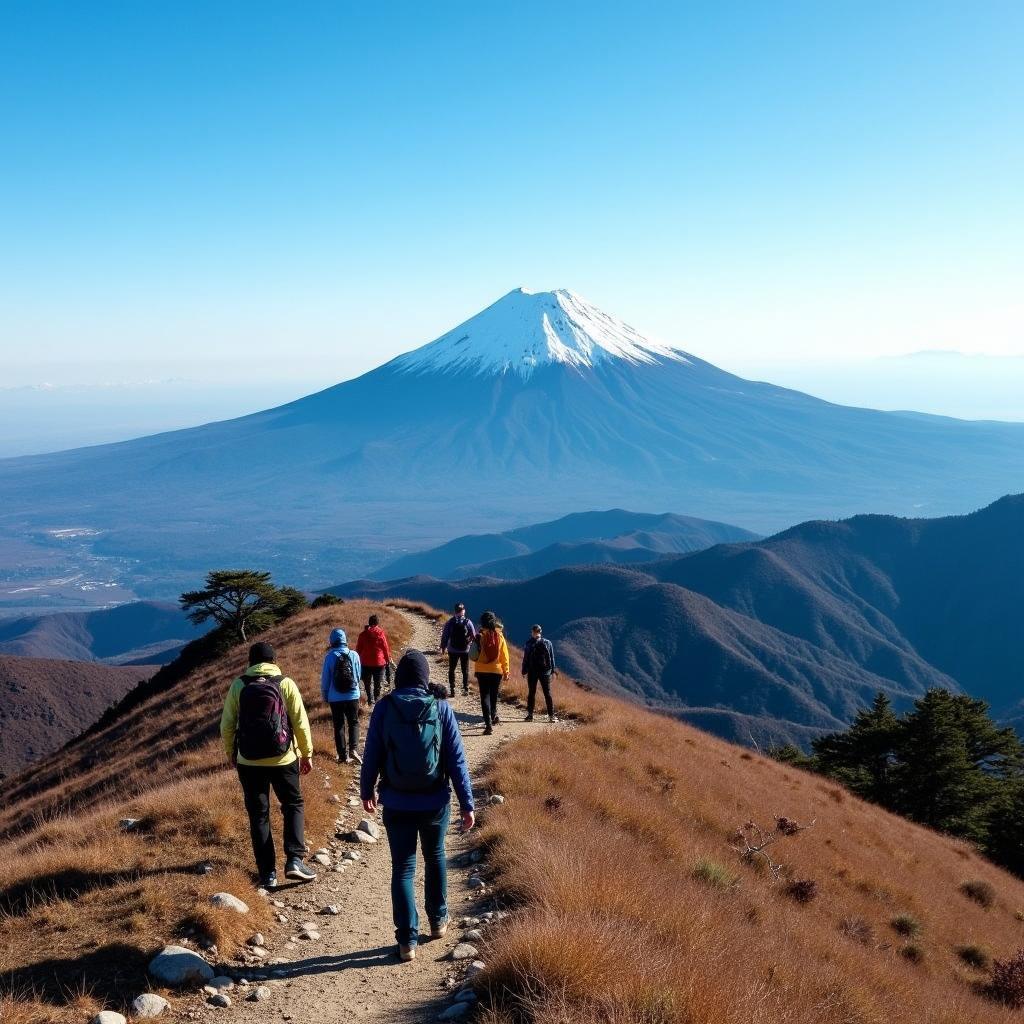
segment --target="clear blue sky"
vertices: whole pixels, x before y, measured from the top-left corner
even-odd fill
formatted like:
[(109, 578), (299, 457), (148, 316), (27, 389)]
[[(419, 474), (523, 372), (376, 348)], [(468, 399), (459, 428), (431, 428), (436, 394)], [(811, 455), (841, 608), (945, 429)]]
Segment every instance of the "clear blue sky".
[(137, 366), (190, 375), (345, 377), (440, 333), (515, 286), (572, 288), (638, 326), (736, 370), (777, 357), (893, 353), (933, 347), (1004, 353), (1024, 351), (1024, 4), (1017, 2), (485, 3), (23, 2), (0, 6), (0, 344), (9, 379), (41, 377), (46, 362), (99, 378)]

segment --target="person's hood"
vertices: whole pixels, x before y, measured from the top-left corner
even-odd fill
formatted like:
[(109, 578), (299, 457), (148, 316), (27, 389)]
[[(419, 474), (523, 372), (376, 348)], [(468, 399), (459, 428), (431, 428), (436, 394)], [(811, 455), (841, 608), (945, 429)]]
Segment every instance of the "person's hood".
[(347, 635), (344, 629), (336, 628), (332, 630), (329, 639), (329, 647), (334, 648), (347, 646)]
[(428, 661), (422, 652), (413, 649), (407, 651), (400, 660), (395, 671), (394, 680), (395, 689), (410, 688), (416, 688), (427, 690), (430, 682)]
[(269, 662), (259, 662), (247, 668), (243, 675), (254, 677), (274, 677), (283, 675), (280, 669), (275, 663)]

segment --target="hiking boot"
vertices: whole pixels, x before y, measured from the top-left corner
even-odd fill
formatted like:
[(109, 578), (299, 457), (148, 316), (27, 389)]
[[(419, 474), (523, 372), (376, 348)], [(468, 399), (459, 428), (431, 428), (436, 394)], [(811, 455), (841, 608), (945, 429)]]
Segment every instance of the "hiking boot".
[(273, 871), (268, 874), (260, 877), (259, 886), (268, 890), (272, 890), (276, 888), (278, 883), (276, 871)]
[(548, 721), (553, 724), (557, 723), (561, 720), (555, 715), (553, 714), (548, 716)]
[(462, 691), (462, 695), (467, 698), (470, 694), (468, 687), (464, 687)]
[(309, 881), (313, 880), (317, 877), (316, 872), (303, 863), (301, 859), (296, 857), (288, 860), (286, 867), (285, 874), (287, 878), (300, 881)]
[(398, 950), (399, 959), (403, 962), (409, 962), (416, 958), (416, 945), (414, 944), (406, 945), (399, 943)]
[(362, 764), (363, 760), (361, 756), (358, 752), (354, 751), (351, 756), (351, 760), (358, 764)]
[(499, 717), (496, 713), (493, 717), (492, 722), (495, 726), (496, 725), (500, 724), (500, 719)]
[(524, 717), (524, 722), (530, 723), (534, 721), (534, 717), (533, 713), (529, 713)]
[(491, 725), (486, 725), (483, 731), (483, 735), (488, 736), (493, 734), (493, 729)]
[(446, 915), (444, 919), (431, 925), (431, 930), (430, 934), (432, 939), (439, 939), (445, 936), (449, 926), (449, 919)]

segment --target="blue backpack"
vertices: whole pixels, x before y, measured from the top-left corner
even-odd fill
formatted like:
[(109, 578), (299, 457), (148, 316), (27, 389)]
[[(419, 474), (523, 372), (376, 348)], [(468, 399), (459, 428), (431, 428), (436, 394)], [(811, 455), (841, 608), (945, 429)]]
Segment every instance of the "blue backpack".
[(447, 775), (444, 764), (442, 730), (437, 699), (427, 693), (393, 693), (386, 698), (382, 726), (382, 736), (385, 754), (383, 780), (388, 786), (402, 792), (421, 793), (435, 791), (447, 783)]

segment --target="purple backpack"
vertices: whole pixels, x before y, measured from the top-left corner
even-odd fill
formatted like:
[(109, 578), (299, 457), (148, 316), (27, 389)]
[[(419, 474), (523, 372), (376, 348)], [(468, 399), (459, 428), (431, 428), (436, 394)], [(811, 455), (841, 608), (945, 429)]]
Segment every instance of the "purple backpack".
[(243, 686), (239, 698), (239, 709), (236, 739), (238, 753), (247, 760), (259, 760), (282, 756), (291, 747), (292, 735), (290, 719), (280, 686), (281, 676), (248, 676), (242, 675)]

